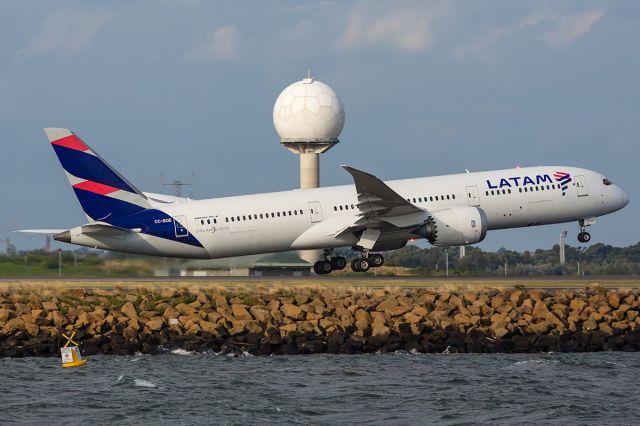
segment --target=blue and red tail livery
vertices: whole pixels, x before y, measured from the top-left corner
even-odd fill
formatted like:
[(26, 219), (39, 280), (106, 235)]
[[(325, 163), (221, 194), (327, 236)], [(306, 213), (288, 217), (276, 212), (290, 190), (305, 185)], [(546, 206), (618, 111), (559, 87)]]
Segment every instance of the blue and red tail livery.
[(104, 221), (109, 223), (115, 218), (139, 212), (151, 207), (145, 196), (106, 162), (76, 135), (66, 129), (56, 128), (47, 128), (45, 131), (84, 211), (91, 219)]

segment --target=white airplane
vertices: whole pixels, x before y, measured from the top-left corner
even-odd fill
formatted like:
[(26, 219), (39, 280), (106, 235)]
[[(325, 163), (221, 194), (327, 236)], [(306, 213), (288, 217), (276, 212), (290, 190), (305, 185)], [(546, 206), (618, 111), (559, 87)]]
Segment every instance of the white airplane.
[(320, 275), (345, 268), (348, 261), (342, 256), (330, 256), (334, 248), (351, 247), (361, 254), (350, 263), (354, 271), (363, 272), (383, 264), (385, 259), (377, 252), (403, 248), (409, 239), (424, 238), (435, 246), (459, 246), (481, 242), (489, 230), (533, 226), (578, 221), (580, 229), (578, 241), (588, 242), (591, 235), (584, 228), (595, 223), (595, 218), (621, 209), (629, 203), (624, 191), (601, 174), (587, 169), (562, 166), (542, 166), (389, 181), (385, 182), (372, 175), (348, 166), (342, 166), (352, 177), (355, 185), (348, 185), (199, 200), (142, 192), (122, 176), (72, 132), (61, 128), (47, 128), (45, 131), (88, 218), (89, 223), (67, 230), (25, 230), (21, 232), (51, 233), (56, 240), (77, 245), (130, 253), (172, 257), (208, 259), (279, 251), (324, 249), (323, 258), (314, 264), (314, 271)]

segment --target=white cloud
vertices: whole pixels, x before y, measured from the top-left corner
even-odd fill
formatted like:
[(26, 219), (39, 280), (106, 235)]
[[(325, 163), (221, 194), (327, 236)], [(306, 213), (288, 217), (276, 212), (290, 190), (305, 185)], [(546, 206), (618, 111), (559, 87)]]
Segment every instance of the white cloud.
[(502, 28), (495, 28), (484, 35), (474, 39), (467, 43), (453, 50), (453, 55), (458, 58), (462, 58), (471, 55), (480, 56), (491, 46), (506, 35), (508, 31)]
[(340, 47), (354, 48), (378, 45), (389, 45), (402, 51), (410, 53), (416, 53), (430, 48), (433, 44), (432, 21), (432, 14), (425, 10), (409, 9), (399, 9), (390, 11), (380, 16), (371, 16), (361, 8), (356, 8), (352, 13), (344, 33), (340, 41)]
[(604, 14), (602, 11), (594, 10), (569, 16), (565, 16), (557, 19), (554, 27), (543, 35), (543, 38), (548, 45), (552, 47), (566, 47), (572, 44), (574, 41), (590, 31), (592, 27)]
[(227, 25), (217, 29), (209, 34), (206, 38), (204, 42), (191, 51), (191, 56), (201, 60), (229, 60), (234, 58), (237, 54), (239, 35), (234, 25)]
[(594, 10), (572, 15), (558, 15), (543, 11), (537, 11), (527, 16), (516, 23), (508, 26), (495, 28), (482, 35), (476, 37), (453, 50), (453, 57), (462, 58), (473, 55), (477, 57), (485, 56), (489, 49), (499, 41), (512, 37), (522, 32), (533, 30), (541, 31), (539, 27), (552, 27), (541, 36), (549, 47), (567, 47), (580, 37), (590, 31), (593, 24), (605, 14), (601, 11)]
[(69, 10), (58, 10), (44, 20), (42, 24), (38, 35), (29, 42), (21, 52), (27, 54), (37, 54), (58, 51), (78, 51), (87, 48), (92, 42), (98, 31), (110, 21), (113, 14), (107, 10), (94, 8), (82, 10), (77, 9)]

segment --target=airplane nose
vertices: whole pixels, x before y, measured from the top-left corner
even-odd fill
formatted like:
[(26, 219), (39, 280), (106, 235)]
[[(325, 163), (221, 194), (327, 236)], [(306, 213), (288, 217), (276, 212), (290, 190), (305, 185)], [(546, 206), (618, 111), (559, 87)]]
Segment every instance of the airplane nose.
[(622, 190), (621, 189), (622, 197), (622, 206), (621, 208), (626, 206), (629, 202), (629, 199), (626, 193)]

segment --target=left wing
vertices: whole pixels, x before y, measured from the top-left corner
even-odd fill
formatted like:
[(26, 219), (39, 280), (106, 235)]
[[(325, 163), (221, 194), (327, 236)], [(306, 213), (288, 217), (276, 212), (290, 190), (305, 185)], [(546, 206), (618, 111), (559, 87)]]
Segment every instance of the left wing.
[(405, 199), (374, 175), (356, 169), (347, 165), (341, 166), (353, 176), (358, 196), (358, 207), (362, 216), (373, 217), (380, 217), (401, 216), (424, 211)]
[(358, 206), (359, 212), (353, 222), (339, 230), (335, 235), (337, 237), (346, 233), (361, 231), (358, 245), (371, 250), (379, 239), (385, 240), (385, 234), (396, 234), (403, 229), (420, 226), (428, 217), (428, 213), (405, 199), (377, 177), (373, 175), (343, 164), (344, 169), (352, 175), (357, 190)]

